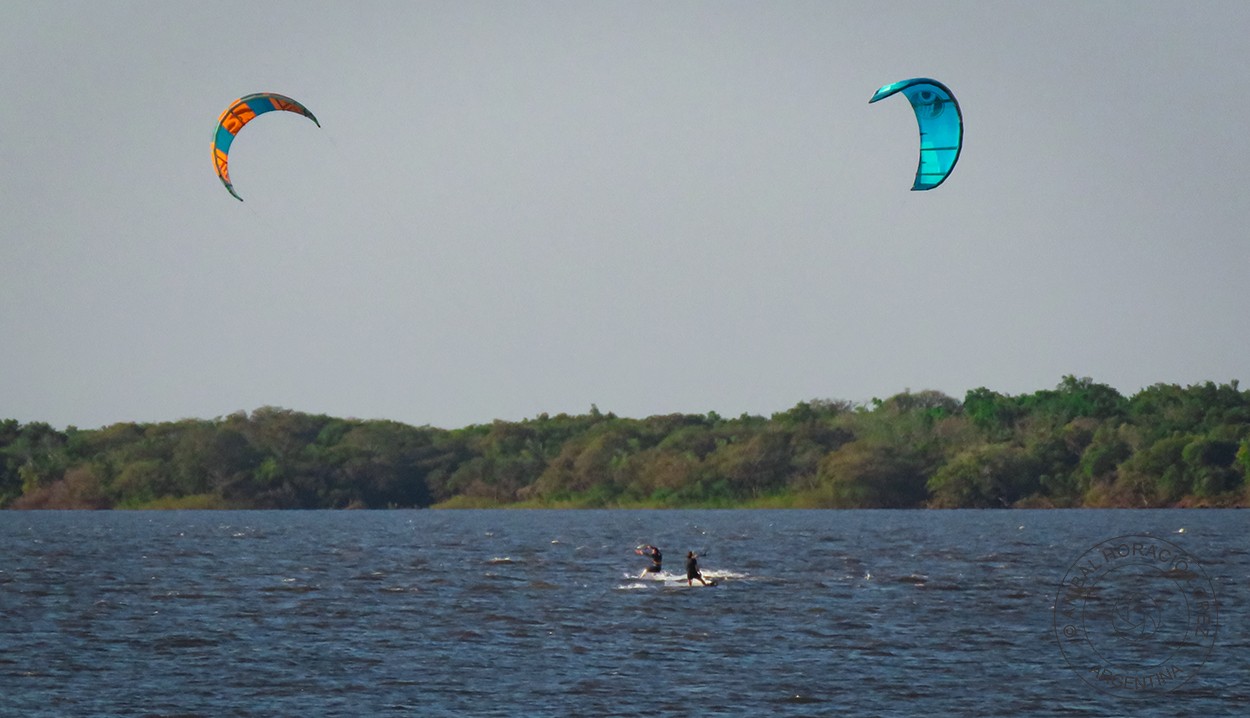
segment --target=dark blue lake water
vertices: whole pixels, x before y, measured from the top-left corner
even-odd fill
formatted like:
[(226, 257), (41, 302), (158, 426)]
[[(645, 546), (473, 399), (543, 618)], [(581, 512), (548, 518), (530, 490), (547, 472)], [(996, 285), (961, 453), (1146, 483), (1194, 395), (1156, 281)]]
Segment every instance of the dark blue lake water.
[[(1250, 716), (1250, 644), (1246, 628), (1250, 548), (1245, 511), (520, 511), (266, 512), (3, 512), (0, 522), (0, 716), (591, 716), (626, 715), (798, 716)], [(665, 575), (659, 580), (638, 580), (647, 561), (632, 550), (643, 542), (665, 549)], [(1055, 604), (1074, 564), (1087, 574), (1078, 607), (1063, 599), (1057, 630)], [(716, 587), (686, 588), (682, 557), (692, 549)], [(1126, 561), (1093, 546), (1123, 535)], [(1183, 565), (1151, 565), (1169, 545), (1186, 557)], [(1210, 608), (1200, 599), (1206, 585), (1219, 601)], [(1213, 640), (1201, 633), (1215, 616)]]

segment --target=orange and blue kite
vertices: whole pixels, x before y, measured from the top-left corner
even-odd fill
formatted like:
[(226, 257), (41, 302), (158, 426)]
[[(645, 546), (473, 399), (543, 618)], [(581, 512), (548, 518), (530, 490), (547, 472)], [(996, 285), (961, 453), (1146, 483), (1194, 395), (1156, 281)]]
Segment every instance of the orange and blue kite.
[(309, 110), (296, 100), (276, 93), (255, 93), (236, 100), (221, 114), (215, 131), (213, 143), (213, 158), (217, 174), (228, 191), (237, 199), (243, 200), (235, 191), (229, 178), (228, 169), (228, 154), (232, 143), (238, 132), (258, 115), (275, 110), (289, 111), (301, 114), (307, 117), (320, 127), (319, 121)]

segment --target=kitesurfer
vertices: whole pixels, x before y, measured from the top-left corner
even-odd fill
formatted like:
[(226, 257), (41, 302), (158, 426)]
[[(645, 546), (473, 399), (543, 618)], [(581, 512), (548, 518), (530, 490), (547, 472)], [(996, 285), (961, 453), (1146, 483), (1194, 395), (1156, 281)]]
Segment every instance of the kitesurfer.
[(708, 585), (708, 582), (703, 578), (701, 573), (698, 568), (697, 558), (693, 551), (687, 553), (686, 564), (686, 573), (688, 586), (692, 586), (692, 581), (696, 579), (700, 581), (702, 585)]
[(662, 554), (659, 548), (651, 545), (645, 545), (637, 548), (635, 553), (650, 557), (652, 561), (651, 565), (644, 569), (639, 578), (645, 577), (647, 573), (654, 573), (659, 574), (662, 570)]

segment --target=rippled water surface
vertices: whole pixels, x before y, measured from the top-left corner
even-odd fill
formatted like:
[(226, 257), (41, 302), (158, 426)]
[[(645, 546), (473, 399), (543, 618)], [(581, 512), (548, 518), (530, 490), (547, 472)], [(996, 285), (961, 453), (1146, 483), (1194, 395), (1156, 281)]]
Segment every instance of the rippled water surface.
[[(385, 512), (0, 512), (0, 716), (454, 716), (693, 715), (734, 716), (1250, 716), (1250, 644), (1245, 627), (1250, 551), (1245, 511), (395, 511)], [(1126, 533), (1162, 537), (1198, 558), (1218, 597), (1218, 636), (1197, 676), (1172, 690), (1094, 689), (1066, 662), (1052, 621), (1057, 589), (1072, 564), (1092, 545)], [(632, 552), (642, 542), (665, 548), (665, 580), (637, 580), (647, 561)], [(720, 585), (689, 589), (680, 578), (685, 551), (701, 553), (701, 566)]]

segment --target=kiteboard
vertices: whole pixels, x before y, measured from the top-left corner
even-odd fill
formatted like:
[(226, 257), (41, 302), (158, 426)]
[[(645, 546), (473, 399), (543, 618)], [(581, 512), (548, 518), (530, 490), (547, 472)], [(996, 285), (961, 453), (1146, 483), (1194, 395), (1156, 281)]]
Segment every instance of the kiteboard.
[(719, 585), (719, 580), (714, 578), (706, 577), (704, 579), (707, 583), (700, 583), (696, 578), (687, 585), (687, 579), (683, 576), (673, 579), (673, 584), (681, 588), (690, 587), (694, 588), (705, 587), (711, 587)]

